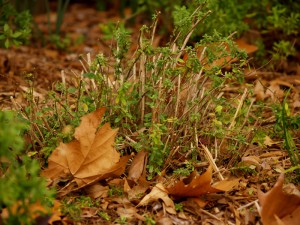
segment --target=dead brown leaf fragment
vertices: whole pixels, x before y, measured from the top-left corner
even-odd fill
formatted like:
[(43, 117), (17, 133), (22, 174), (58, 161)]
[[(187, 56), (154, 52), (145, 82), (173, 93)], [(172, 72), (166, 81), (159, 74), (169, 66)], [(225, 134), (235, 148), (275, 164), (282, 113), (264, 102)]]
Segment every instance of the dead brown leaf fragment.
[(261, 205), (261, 211), (260, 213), (262, 221), (264, 225), (278, 225), (282, 224), (289, 225), (294, 225), (299, 224), (300, 218), (300, 196), (296, 194), (288, 194), (283, 191), (284, 174), (281, 174), (273, 188), (269, 192), (265, 193), (259, 192), (258, 195), (259, 201)]
[(163, 186), (161, 183), (159, 183), (154, 186), (150, 193), (145, 196), (140, 202), (137, 206), (137, 207), (142, 206), (144, 206), (159, 199), (160, 199), (164, 202), (166, 209), (167, 212), (171, 214), (176, 214), (175, 206), (173, 201), (168, 195), (167, 191)]
[(99, 180), (104, 179), (115, 174), (120, 174), (125, 167), (128, 157), (123, 157), (120, 161), (120, 155), (113, 146), (117, 130), (118, 129), (112, 129), (108, 123), (97, 129), (100, 123), (106, 108), (99, 108), (97, 110), (82, 117), (80, 125), (75, 130), (75, 139), (69, 143), (66, 144), (61, 142), (57, 148), (52, 153), (48, 160), (49, 164), (48, 168), (42, 173), (47, 177), (53, 180), (56, 179), (69, 178), (71, 182), (76, 182), (78, 189)]
[(128, 177), (127, 178), (136, 182), (140, 178), (143, 173), (146, 166), (145, 163), (147, 155), (147, 152), (143, 150), (139, 152), (138, 152), (136, 156), (134, 158), (129, 169)]
[(107, 186), (102, 186), (101, 184), (95, 183), (97, 184), (90, 185), (85, 188), (85, 190), (88, 196), (89, 196), (96, 199), (97, 198), (101, 197), (103, 198), (108, 196), (109, 187)]
[(232, 180), (224, 180), (219, 182), (214, 185), (211, 185), (212, 181), (212, 166), (209, 166), (206, 172), (201, 175), (199, 175), (197, 171), (193, 171), (189, 177), (180, 181), (179, 181), (174, 185), (166, 188), (169, 194), (175, 197), (197, 197), (206, 194), (210, 193), (214, 193), (231, 190), (234, 186), (238, 184), (238, 179)]

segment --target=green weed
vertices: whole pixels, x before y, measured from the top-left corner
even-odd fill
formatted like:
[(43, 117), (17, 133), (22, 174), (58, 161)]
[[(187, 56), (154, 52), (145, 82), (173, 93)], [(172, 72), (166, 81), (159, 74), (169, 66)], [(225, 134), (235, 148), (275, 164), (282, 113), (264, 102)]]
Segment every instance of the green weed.
[(67, 198), (63, 199), (61, 209), (63, 214), (68, 216), (70, 218), (75, 221), (80, 221), (82, 218), (82, 209), (86, 207), (92, 208), (93, 207), (99, 207), (99, 206), (98, 202), (94, 200), (89, 197), (85, 196), (80, 196), (73, 199), (71, 199)]
[(248, 166), (244, 166), (242, 165), (240, 166), (231, 168), (230, 170), (232, 174), (239, 176), (246, 176), (258, 174), (256, 173), (258, 172), (254, 169)]
[(175, 203), (175, 210), (178, 212), (182, 212), (183, 210), (183, 204), (181, 203)]
[(146, 215), (144, 216), (146, 225), (155, 225), (156, 224), (155, 219), (154, 219), (150, 216), (148, 215)]
[(31, 27), (32, 17), (28, 10), (20, 12), (17, 12), (16, 8), (8, 1), (0, 1), (0, 46), (7, 48), (14, 46), (19, 46), (23, 44), (28, 42), (30, 36), (32, 31)]
[[(112, 57), (108, 57), (101, 53), (96, 56), (94, 60), (81, 58), (84, 71), (83, 75), (76, 75), (72, 83), (66, 82), (62, 73), (63, 82), (56, 84), (55, 89), (44, 102), (37, 102), (32, 93), (28, 93), (28, 107), (23, 110), (24, 115), (30, 122), (34, 137), (42, 148), (42, 151), (47, 157), (60, 141), (69, 141), (75, 128), (78, 124), (81, 116), (101, 106), (107, 106), (105, 120), (113, 126), (119, 128), (119, 139), (125, 142), (117, 146), (130, 146), (132, 151), (138, 151), (143, 149), (149, 152), (148, 171), (149, 179), (169, 166), (165, 163), (171, 161), (174, 153), (185, 154), (192, 149), (191, 156), (197, 159), (198, 137), (204, 135), (209, 137), (210, 141), (223, 145), (226, 141), (234, 155), (242, 154), (242, 149), (250, 143), (246, 136), (247, 129), (242, 129), (248, 122), (247, 112), (251, 109), (251, 102), (245, 100), (248, 94), (247, 90), (240, 94), (240, 98), (234, 101), (222, 95), (223, 88), (243, 82), (242, 68), (246, 64), (245, 53), (238, 51), (230, 37), (223, 37), (215, 31), (212, 36), (206, 35), (193, 47), (187, 45), (188, 41), (197, 25), (204, 20), (207, 14), (201, 12), (199, 7), (195, 12), (186, 17), (186, 24), (193, 20), (194, 24), (186, 34), (185, 27), (177, 26), (177, 33), (172, 41), (162, 48), (153, 46), (158, 17), (150, 27), (143, 26), (140, 31), (139, 45), (134, 53), (129, 51), (131, 43), (130, 36), (127, 30), (119, 26), (115, 27), (112, 53)], [(239, 59), (236, 63), (226, 60), (226, 56)], [(226, 137), (238, 133), (237, 138), (230, 138)], [(229, 65), (233, 68), (229, 71), (223, 68)], [(182, 59), (183, 54), (187, 54), (187, 59)], [(198, 50), (202, 49), (200, 57)], [(215, 149), (216, 154), (220, 149)]]
[(107, 221), (110, 221), (111, 218), (110, 217), (106, 212), (98, 212), (98, 215)]
[(127, 223), (127, 218), (124, 216), (122, 216), (114, 221), (119, 224), (127, 224), (128, 222)]
[[(28, 157), (24, 149), (24, 142), (21, 136), (27, 127), (16, 115), (16, 113), (8, 111), (0, 111), (0, 124), (1, 128), (0, 135), (0, 172), (1, 176), (0, 183), (0, 207), (3, 210), (7, 210), (8, 214), (8, 218), (2, 218), (2, 223), (7, 224), (33, 224), (36, 217), (40, 215), (42, 216), (49, 213), (49, 208), (54, 196), (54, 192), (47, 189), (45, 180), (39, 176), (40, 170), (40, 166), (37, 161)], [(34, 211), (34, 207), (39, 204), (46, 210), (43, 212)]]
[(289, 108), (287, 103), (286, 102), (286, 97), (283, 103), (281, 115), (282, 117), (282, 126), (284, 134), (284, 146), (285, 148), (288, 152), (293, 166), (297, 166), (300, 164), (300, 160), (299, 153), (298, 149), (296, 145), (288, 128), (289, 126), (287, 125), (289, 120), (288, 121), (288, 116), (290, 116)]
[(275, 62), (286, 61), (289, 56), (294, 56), (296, 53), (296, 51), (294, 47), (291, 42), (282, 40), (278, 42), (276, 42), (274, 43), (273, 48), (271, 52), (272, 55)]
[(112, 185), (108, 191), (108, 195), (111, 197), (116, 196), (122, 196), (124, 195), (124, 191), (123, 191), (122, 187), (116, 186), (117, 185)]

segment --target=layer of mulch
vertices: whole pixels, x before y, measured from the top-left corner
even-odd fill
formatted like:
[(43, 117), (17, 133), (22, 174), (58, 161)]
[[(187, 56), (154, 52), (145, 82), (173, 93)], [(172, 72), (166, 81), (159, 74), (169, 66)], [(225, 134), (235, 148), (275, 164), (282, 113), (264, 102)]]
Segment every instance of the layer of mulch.
[[(103, 41), (103, 34), (99, 25), (111, 22), (117, 23), (119, 21), (126, 20), (126, 18), (121, 18), (118, 10), (114, 9), (103, 12), (99, 12), (93, 7), (87, 5), (77, 4), (71, 4), (64, 17), (64, 22), (61, 28), (61, 34), (70, 40), (72, 44), (65, 49), (59, 50), (52, 44), (43, 44), (45, 37), (49, 34), (48, 23), (48, 18), (46, 14), (38, 15), (33, 18), (39, 28), (39, 36), (35, 35), (32, 39), (30, 45), (7, 49), (0, 49), (0, 106), (3, 110), (11, 108), (11, 97), (18, 99), (22, 91), (26, 91), (32, 85), (37, 93), (44, 94), (47, 90), (51, 90), (56, 81), (62, 81), (62, 70), (67, 78), (68, 77), (80, 74), (84, 70), (85, 60), (89, 53), (92, 60), (96, 54), (103, 53), (108, 56), (111, 55), (111, 41)], [(138, 38), (140, 25), (137, 23), (131, 26), (133, 40)], [(50, 14), (50, 22), (55, 25), (56, 13)]]

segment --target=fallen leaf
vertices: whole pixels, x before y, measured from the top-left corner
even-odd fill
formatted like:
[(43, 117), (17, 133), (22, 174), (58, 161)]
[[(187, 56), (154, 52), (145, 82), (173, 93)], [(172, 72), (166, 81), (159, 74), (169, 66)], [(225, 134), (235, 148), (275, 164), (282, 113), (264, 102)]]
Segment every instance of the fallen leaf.
[(258, 80), (257, 80), (255, 85), (254, 88), (254, 95), (256, 96), (256, 100), (260, 101), (264, 100), (266, 96), (265, 94), (264, 87), (262, 83), (262, 81)]
[(273, 145), (277, 143), (273, 141), (269, 136), (265, 136), (264, 145), (268, 146), (272, 146)]
[(90, 185), (86, 187), (85, 188), (86, 193), (87, 191), (87, 195), (93, 198), (97, 198), (101, 197), (103, 198), (108, 196), (108, 192), (109, 188), (108, 186), (103, 186), (97, 183), (96, 184)]
[(129, 169), (128, 178), (129, 180), (133, 180), (135, 183), (140, 178), (143, 172), (146, 165), (145, 164), (146, 158), (147, 156), (147, 152), (143, 150), (139, 152), (138, 152), (134, 159), (132, 161), (131, 165)]
[(137, 209), (135, 207), (131, 206), (126, 206), (128, 207), (118, 207), (116, 211), (116, 212), (119, 216), (120, 217), (124, 217), (129, 221), (133, 220), (135, 217), (137, 213)]
[(262, 159), (263, 158), (278, 157), (282, 157), (287, 155), (287, 153), (282, 151), (270, 151), (272, 152), (268, 152), (261, 154), (259, 157)]
[(95, 111), (82, 117), (80, 125), (75, 130), (75, 139), (69, 143), (66, 144), (61, 142), (57, 148), (52, 153), (48, 160), (49, 164), (48, 168), (43, 173), (47, 178), (54, 179), (67, 178), (71, 180), (70, 183), (75, 182), (79, 188), (81, 188), (96, 181), (115, 175), (119, 175), (124, 171), (128, 158), (125, 156), (120, 159), (120, 155), (113, 146), (117, 130), (118, 129), (112, 129), (107, 123), (98, 129), (98, 128), (106, 108), (100, 108)]
[(247, 166), (253, 169), (255, 169), (260, 170), (262, 166), (261, 165), (261, 161), (259, 157), (252, 155), (248, 156), (242, 157), (241, 162), (240, 161), (239, 166)]
[(246, 51), (247, 54), (249, 55), (257, 51), (258, 49), (258, 47), (254, 45), (247, 43), (245, 39), (241, 38), (240, 38), (236, 40), (235, 41), (235, 42), (237, 45), (239, 49)]
[(128, 195), (129, 200), (138, 199), (139, 199), (144, 196), (145, 193), (149, 187), (149, 185), (145, 184), (140, 184), (133, 187), (133, 188), (126, 192)]
[(156, 220), (156, 224), (159, 225), (173, 225), (173, 220), (170, 218), (166, 216), (162, 217), (161, 217), (157, 219)]
[(195, 203), (198, 207), (203, 208), (207, 205), (207, 201), (201, 200), (203, 199), (192, 197), (194, 198), (188, 198), (187, 202), (188, 201), (191, 201)]
[(279, 83), (275, 81), (271, 81), (270, 84), (270, 85), (267, 89), (265, 93), (266, 97), (270, 97), (273, 101), (277, 99), (277, 98), (282, 100), (285, 95), (284, 91), (280, 88), (280, 84)]
[(229, 181), (230, 180), (224, 180), (219, 182), (214, 185), (211, 185), (212, 179), (212, 166), (209, 166), (206, 172), (201, 175), (199, 175), (197, 171), (193, 171), (189, 177), (180, 181), (179, 181), (174, 185), (166, 188), (166, 189), (170, 195), (177, 197), (197, 197), (204, 194), (221, 192), (223, 191), (227, 191), (231, 190), (234, 186), (238, 184), (239, 180), (237, 179)]
[(262, 221), (264, 225), (278, 225), (283, 224), (294, 225), (299, 224), (300, 216), (299, 211), (300, 213), (300, 196), (295, 194), (288, 194), (283, 191), (284, 174), (282, 173), (279, 177), (275, 185), (269, 192), (265, 193), (259, 191), (258, 196), (259, 201), (261, 205), (261, 211), (260, 213)]
[(173, 200), (170, 198), (169, 197), (167, 191), (161, 183), (159, 183), (154, 186), (150, 193), (145, 196), (140, 202), (137, 206), (137, 207), (146, 205), (159, 199), (161, 199), (164, 203), (166, 207), (167, 212), (168, 212), (171, 214), (176, 214), (175, 206)]
[(48, 222), (48, 224), (53, 224), (58, 221), (61, 221), (62, 214), (61, 211), (60, 206), (61, 208), (61, 204), (58, 200), (54, 200), (54, 202), (53, 206), (51, 210), (51, 216)]
[(128, 193), (131, 189), (130, 184), (129, 186), (128, 182), (126, 178), (124, 180), (123, 189), (125, 193)]

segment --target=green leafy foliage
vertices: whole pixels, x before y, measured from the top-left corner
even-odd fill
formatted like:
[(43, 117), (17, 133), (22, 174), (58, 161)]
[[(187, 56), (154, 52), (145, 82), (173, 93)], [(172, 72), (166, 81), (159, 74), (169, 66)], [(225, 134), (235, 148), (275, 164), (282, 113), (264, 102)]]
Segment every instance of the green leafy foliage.
[[(66, 198), (62, 200), (62, 213), (67, 216), (74, 221), (78, 221), (82, 220), (82, 213), (84, 208), (90, 207), (99, 207), (99, 201), (96, 201), (90, 198), (91, 197), (82, 196), (78, 196), (80, 197), (73, 198), (72, 201)], [(99, 211), (99, 215), (104, 218), (109, 220), (109, 216), (107, 214), (100, 212)]]
[[(210, 9), (211, 13), (203, 24), (200, 25), (194, 34), (198, 38), (206, 34), (212, 35), (216, 30), (223, 35), (228, 35), (234, 32), (236, 32), (239, 36), (249, 29), (258, 30), (265, 36), (272, 36), (272, 40), (269, 38), (260, 42), (260, 49), (268, 48), (275, 61), (282, 60), (287, 60), (287, 56), (293, 55), (295, 52), (295, 41), (300, 29), (300, 4), (296, 1), (287, 1), (283, 2), (279, 0), (263, 1), (248, 1), (240, 2), (239, 0), (227, 1), (210, 0), (206, 1), (191, 1), (182, 7), (183, 2), (175, 7), (172, 12), (174, 20), (175, 27), (182, 26), (186, 31), (191, 25), (190, 19), (188, 16), (188, 12), (192, 12), (199, 6), (199, 2), (204, 3), (202, 9), (205, 12)], [(266, 53), (262, 57), (266, 57)]]
[(275, 105), (273, 108), (273, 112), (276, 118), (276, 122), (274, 126), (274, 132), (277, 137), (283, 138), (283, 148), (287, 151), (291, 161), (292, 167), (286, 172), (295, 172), (296, 176), (296, 181), (299, 182), (300, 178), (300, 172), (299, 168), (300, 162), (299, 150), (297, 147), (294, 137), (300, 134), (298, 131), (300, 127), (300, 114), (292, 114), (290, 110), (289, 105), (287, 101), (288, 92), (282, 104), (280, 105)]
[(12, 46), (20, 46), (20, 45), (28, 42), (32, 30), (31, 27), (32, 15), (27, 11), (17, 12), (13, 5), (8, 2), (10, 1), (3, 1), (5, 2), (0, 1), (0, 45), (3, 47), (8, 48)]
[(273, 60), (276, 62), (285, 61), (287, 60), (289, 56), (294, 56), (296, 53), (296, 51), (294, 47), (291, 42), (282, 40), (278, 42), (276, 42), (274, 43), (273, 48), (271, 52), (272, 56), (273, 56)]
[[(150, 179), (161, 172), (176, 149), (181, 155), (191, 151), (191, 157), (196, 161), (198, 143), (194, 136), (202, 135), (207, 136), (212, 140), (216, 138), (221, 139), (227, 135), (227, 129), (235, 112), (236, 102), (218, 96), (225, 85), (232, 85), (243, 81), (242, 70), (244, 63), (245, 53), (238, 51), (233, 41), (228, 37), (224, 37), (217, 32), (212, 35), (204, 35), (202, 40), (193, 47), (186, 46), (189, 35), (181, 30), (185, 26), (179, 26), (172, 42), (162, 47), (154, 47), (152, 43), (157, 25), (156, 20), (151, 27), (143, 26), (140, 31), (139, 47), (133, 56), (129, 48), (131, 40), (127, 29), (120, 25), (115, 28), (112, 52), (112, 57), (108, 57), (101, 53), (97, 55), (93, 61), (87, 65), (85, 73), (77, 78), (74, 86), (65, 82), (56, 85), (56, 90), (51, 92), (45, 102), (38, 106), (32, 95), (28, 94), (29, 107), (25, 109), (27, 119), (31, 123), (39, 145), (43, 148), (42, 152), (48, 156), (60, 141), (70, 141), (74, 128), (78, 125), (81, 116), (102, 106), (106, 106), (108, 110), (105, 119), (114, 127), (119, 128), (119, 136), (117, 140), (117, 147), (127, 145), (134, 151), (146, 150), (149, 154), (149, 159), (147, 167)], [(245, 134), (236, 128), (237, 138), (230, 141), (231, 151), (235, 154), (245, 141)], [(236, 124), (241, 127), (245, 123), (243, 118), (249, 106), (248, 102), (236, 118)], [(208, 14), (203, 13), (201, 18), (198, 9), (186, 17), (201, 22)], [(231, 64), (233, 70), (229, 71), (222, 69), (231, 63), (225, 57), (237, 58), (241, 60)], [(187, 173), (192, 171), (193, 165), (189, 163), (184, 172), (175, 167), (171, 169), (179, 174)], [(182, 37), (181, 49), (174, 48), (176, 42)], [(197, 26), (190, 26), (188, 33), (192, 33)], [(198, 53), (200, 47), (204, 49), (200, 59)], [(186, 61), (181, 58), (183, 53), (187, 54)], [(48, 107), (41, 107), (44, 103)]]
[(0, 111), (0, 124), (1, 128), (0, 135), (0, 175), (1, 173), (0, 185), (0, 208), (8, 211), (8, 218), (3, 218), (2, 222), (5, 224), (33, 224), (34, 219), (39, 215), (42, 215), (46, 212), (37, 212), (32, 209), (32, 206), (39, 204), (46, 210), (51, 202), (53, 196), (53, 192), (47, 189), (46, 186), (45, 180), (39, 177), (40, 167), (38, 162), (28, 157), (24, 151), (24, 144), (21, 135), (25, 128), (28, 128), (16, 117), (16, 113), (8, 111)]

